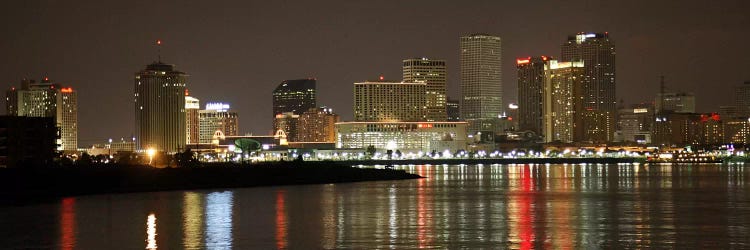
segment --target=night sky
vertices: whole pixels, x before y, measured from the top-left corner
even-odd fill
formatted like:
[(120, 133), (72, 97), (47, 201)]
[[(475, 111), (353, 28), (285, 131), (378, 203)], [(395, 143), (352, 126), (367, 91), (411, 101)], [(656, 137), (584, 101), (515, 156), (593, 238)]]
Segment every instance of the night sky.
[(5, 90), (25, 78), (41, 79), (42, 75), (77, 89), (79, 101), (79, 146), (102, 143), (108, 138), (130, 137), (134, 133), (133, 74), (157, 58), (155, 40), (163, 40), (162, 60), (189, 74), (188, 87), (192, 95), (200, 99), (202, 106), (208, 101), (226, 101), (240, 114), (240, 133), (267, 134), (271, 129), (271, 92), (281, 80), (313, 77), (318, 79), (318, 104), (331, 107), (347, 121), (352, 117), (352, 83), (384, 75), (386, 79), (401, 79), (401, 59), (423, 57), (447, 60), (449, 67), (449, 97), (459, 97), (459, 37), (470, 33), (486, 33), (501, 36), (503, 45), (503, 79), (505, 104), (516, 101), (515, 58), (536, 55), (560, 56), (560, 46), (571, 33), (608, 31), (617, 46), (617, 96), (628, 104), (651, 100), (658, 90), (659, 75), (666, 75), (668, 90), (695, 92), (699, 112), (718, 111), (718, 106), (730, 104), (732, 87), (750, 79), (750, 1), (582, 1), (427, 1), (246, 1), (229, 2), (205, 1), (7, 1), (0, 9), (0, 89)]

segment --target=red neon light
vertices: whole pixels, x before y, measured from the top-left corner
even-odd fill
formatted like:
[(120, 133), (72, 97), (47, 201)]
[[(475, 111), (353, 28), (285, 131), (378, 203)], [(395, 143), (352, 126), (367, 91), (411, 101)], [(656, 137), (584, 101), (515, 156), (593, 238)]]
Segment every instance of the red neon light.
[(61, 88), (61, 92), (64, 93), (72, 93), (73, 91), (74, 90), (70, 87), (66, 88)]
[(432, 128), (433, 126), (433, 124), (418, 124), (418, 128)]
[(527, 64), (530, 62), (531, 58), (532, 57), (529, 57), (525, 58), (517, 58), (517, 63), (518, 65)]

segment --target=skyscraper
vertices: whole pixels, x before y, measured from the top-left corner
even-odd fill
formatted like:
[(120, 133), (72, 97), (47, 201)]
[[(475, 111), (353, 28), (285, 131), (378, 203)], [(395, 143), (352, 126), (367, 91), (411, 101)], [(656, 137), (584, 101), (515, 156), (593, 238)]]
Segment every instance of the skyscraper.
[(272, 105), (274, 117), (279, 114), (289, 112), (299, 115), (308, 110), (316, 107), (316, 79), (298, 79), (296, 80), (285, 80), (275, 88), (272, 94), (273, 96), (273, 101)]
[(136, 143), (137, 150), (155, 149), (159, 151), (176, 152), (185, 149), (186, 139), (185, 89), (188, 75), (174, 69), (174, 65), (156, 62), (147, 65), (145, 69), (134, 74), (134, 88)]
[(354, 85), (354, 117), (355, 121), (386, 121), (390, 122), (399, 121), (425, 121), (425, 99), (426, 83), (410, 83), (386, 81), (382, 79), (378, 81), (371, 81), (356, 83)]
[(423, 82), (427, 83), (426, 88), (426, 117), (427, 121), (443, 121), (447, 120), (446, 107), (446, 102), (447, 98), (446, 94), (447, 78), (446, 64), (444, 60), (433, 60), (425, 58), (416, 58), (403, 60), (403, 65), (402, 69), (404, 82)]
[(502, 94), (502, 78), (501, 41), (500, 37), (483, 34), (474, 34), (461, 37), (460, 42), (460, 62), (461, 92), (462, 96), (460, 105), (462, 118), (469, 123), (469, 133), (474, 133), (478, 131), (493, 131), (498, 118), (502, 113), (503, 109)]
[(216, 132), (219, 131), (225, 136), (239, 136), (238, 125), (238, 115), (236, 112), (230, 111), (230, 105), (225, 103), (207, 103), (204, 111), (199, 109), (198, 114), (199, 118), (200, 143), (212, 143), (213, 137)]
[(276, 115), (273, 122), (274, 122), (273, 127), (274, 129), (273, 134), (278, 134), (278, 131), (283, 131), (288, 141), (295, 141), (297, 137), (297, 124), (299, 119), (299, 115), (297, 115), (292, 112), (281, 113)]
[(735, 87), (735, 93), (734, 100), (738, 115), (744, 118), (750, 117), (750, 81), (745, 81), (742, 85)]
[(42, 117), (53, 117), (57, 126), (60, 131), (60, 136), (57, 149), (72, 152), (77, 150), (77, 92), (70, 87), (63, 87), (58, 83), (54, 83), (45, 77), (39, 84), (32, 80), (23, 79), (20, 90), (14, 87), (6, 92), (7, 111), (8, 115), (15, 116)]
[(581, 89), (585, 84), (585, 70), (582, 62), (559, 62), (555, 60), (549, 60), (545, 66), (545, 80), (543, 92), (543, 112), (544, 116), (543, 125), (543, 132), (546, 142), (560, 141), (563, 142), (572, 142), (581, 141), (583, 136), (580, 116), (582, 109)]
[(300, 115), (297, 122), (297, 133), (295, 141), (302, 142), (328, 142), (332, 143), (336, 141), (335, 123), (339, 121), (339, 116), (334, 113), (332, 109), (324, 107), (312, 108)]
[(545, 63), (550, 58), (544, 55), (539, 57), (518, 58), (516, 61), (517, 65), (518, 102), (517, 119), (520, 131), (532, 131), (539, 135), (542, 131), (543, 111), (542, 105), (543, 101), (543, 96), (542, 96), (545, 79)]
[(188, 93), (186, 90), (185, 102), (186, 124), (186, 144), (195, 144), (199, 143), (200, 139), (200, 127), (199, 116), (200, 104), (199, 99), (188, 95)]
[(447, 121), (461, 121), (460, 110), (460, 101), (451, 99), (447, 99), (446, 105)]
[(568, 37), (567, 41), (561, 45), (561, 61), (583, 61), (586, 79), (582, 88), (583, 105), (584, 113), (580, 115), (583, 122), (585, 137), (597, 142), (605, 142), (612, 141), (615, 129), (617, 109), (616, 105), (615, 50), (614, 42), (610, 39), (608, 33), (581, 33)]

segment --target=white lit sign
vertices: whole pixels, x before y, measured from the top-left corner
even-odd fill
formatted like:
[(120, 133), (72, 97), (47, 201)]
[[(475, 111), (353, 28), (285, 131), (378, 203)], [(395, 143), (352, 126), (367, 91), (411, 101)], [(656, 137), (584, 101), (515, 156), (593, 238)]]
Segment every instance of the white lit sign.
[(230, 107), (230, 105), (225, 103), (207, 103), (206, 106), (206, 110), (227, 111)]
[(649, 110), (644, 108), (638, 108), (640, 109), (635, 109), (634, 108), (633, 113), (647, 113), (648, 111)]

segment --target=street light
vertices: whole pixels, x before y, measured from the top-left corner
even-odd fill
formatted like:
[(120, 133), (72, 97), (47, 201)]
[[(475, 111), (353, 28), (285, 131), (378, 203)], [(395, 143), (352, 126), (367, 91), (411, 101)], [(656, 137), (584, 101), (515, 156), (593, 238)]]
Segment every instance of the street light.
[(150, 149), (147, 149), (147, 155), (148, 155), (150, 159), (149, 161), (149, 165), (153, 164), (152, 163), (153, 158), (156, 152), (156, 150), (152, 148), (148, 148)]

